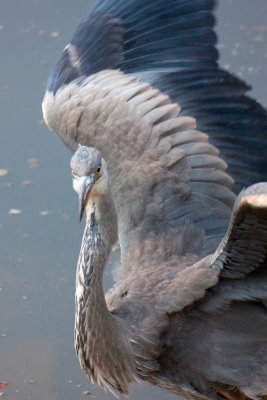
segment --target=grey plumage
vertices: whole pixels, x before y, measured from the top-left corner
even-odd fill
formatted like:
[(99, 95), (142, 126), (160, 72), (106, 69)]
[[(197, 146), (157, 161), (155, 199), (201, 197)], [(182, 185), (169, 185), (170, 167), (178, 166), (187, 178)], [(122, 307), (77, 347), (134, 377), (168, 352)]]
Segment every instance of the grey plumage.
[[(138, 0), (104, 0), (78, 28), (60, 60), (52, 70), (43, 104), (44, 120), (75, 153), (72, 159), (73, 185), (79, 196), (81, 218), (86, 208), (87, 218), (77, 269), (75, 344), (80, 363), (92, 382), (128, 394), (131, 383), (141, 378), (190, 399), (254, 399), (267, 396), (267, 312), (266, 308), (267, 212), (267, 183), (257, 183), (236, 195), (242, 185), (266, 179), (267, 114), (263, 108), (245, 95), (247, 86), (218, 67), (212, 16), (213, 0), (172, 0), (167, 9), (164, 0), (142, 2)], [(115, 285), (104, 298), (102, 287), (102, 274), (109, 252), (118, 235), (121, 248), (121, 268)], [(243, 172), (251, 164), (249, 173)]]
[(93, 172), (94, 176), (100, 176), (102, 161), (100, 153), (96, 150), (95, 149), (81, 148), (79, 152), (78, 152), (72, 157), (71, 162), (71, 166), (72, 172), (77, 171), (79, 172), (80, 176), (90, 176)]
[[(73, 170), (73, 185), (76, 191), (82, 196), (81, 201), (87, 208), (87, 223), (83, 238), (77, 270), (76, 283), (76, 309), (75, 332), (75, 347), (82, 367), (93, 382), (105, 387), (112, 386), (123, 393), (127, 393), (129, 382), (136, 380), (136, 375), (133, 358), (130, 357), (131, 351), (130, 343), (126, 339), (124, 332), (124, 327), (120, 320), (111, 314), (107, 309), (103, 293), (102, 280), (103, 270), (112, 245), (115, 241), (117, 236), (116, 212), (109, 191), (104, 160), (101, 160), (99, 152), (92, 148), (80, 147), (71, 160), (71, 166)], [(100, 323), (96, 327), (95, 320), (99, 318)], [(103, 368), (104, 364), (108, 367), (104, 372)], [(99, 171), (99, 162), (101, 162), (101, 170)], [(87, 175), (82, 176), (85, 170)]]
[[(87, 220), (77, 270), (76, 307), (76, 349), (82, 366), (92, 381), (104, 387), (110, 385), (125, 395), (129, 392), (129, 385), (140, 377), (188, 398), (217, 398), (220, 394), (230, 398), (242, 395), (249, 398), (266, 395), (266, 359), (267, 355), (266, 330), (267, 311), (265, 307), (267, 296), (266, 272), (267, 238), (267, 184), (258, 184), (241, 193), (236, 201), (228, 231), (216, 251), (205, 257), (200, 256), (203, 250), (195, 243), (191, 254), (182, 255), (177, 248), (182, 242), (200, 236), (194, 227), (182, 224), (176, 232), (179, 236), (151, 235), (143, 243), (139, 242), (133, 252), (124, 257), (122, 268), (115, 286), (106, 296), (107, 306), (104, 297), (102, 286), (102, 272), (111, 247), (115, 240), (117, 216), (108, 184), (106, 166), (90, 192), (89, 201), (86, 193), (82, 198), (87, 204)], [(72, 158), (71, 167), (75, 165), (74, 188), (81, 193), (75, 181), (84, 179), (80, 172), (86, 170), (89, 176), (95, 173), (96, 160), (100, 156), (97, 150), (81, 146)], [(190, 246), (187, 242), (185, 248), (189, 254)], [(84, 160), (89, 164), (85, 169)], [(105, 165), (103, 158), (101, 164)]]

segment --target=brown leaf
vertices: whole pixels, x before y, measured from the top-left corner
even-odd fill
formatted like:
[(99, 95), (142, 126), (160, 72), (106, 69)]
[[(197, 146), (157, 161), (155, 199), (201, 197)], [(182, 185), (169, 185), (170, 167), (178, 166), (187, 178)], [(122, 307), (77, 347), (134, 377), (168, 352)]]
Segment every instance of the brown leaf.
[(1, 390), (6, 386), (9, 384), (6, 382), (0, 382), (0, 390)]

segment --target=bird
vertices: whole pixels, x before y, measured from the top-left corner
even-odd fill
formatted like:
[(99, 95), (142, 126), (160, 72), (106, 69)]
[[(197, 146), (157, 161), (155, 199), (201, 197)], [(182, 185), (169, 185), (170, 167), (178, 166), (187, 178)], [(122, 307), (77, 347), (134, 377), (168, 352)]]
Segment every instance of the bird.
[[(267, 183), (258, 183), (241, 192), (235, 202), (227, 233), (214, 253), (199, 259), (194, 253), (177, 255), (177, 248), (185, 238), (187, 227), (197, 244), (203, 240), (203, 233), (185, 225), (180, 226), (179, 238), (174, 238), (150, 237), (143, 242), (137, 244), (120, 273), (115, 286), (105, 297), (102, 283), (103, 271), (112, 247), (117, 237), (117, 214), (110, 188), (107, 164), (97, 149), (80, 145), (71, 160), (73, 186), (79, 197), (80, 219), (86, 210), (87, 218), (77, 267), (76, 288), (75, 346), (82, 367), (93, 382), (105, 388), (114, 388), (122, 394), (129, 394), (129, 384), (141, 378), (188, 398), (234, 398), (243, 399), (266, 398), (267, 389), (266, 370), (267, 344), (266, 336), (267, 306), (266, 276), (267, 234)], [(188, 250), (197, 246), (195, 242), (187, 246)]]
[[(266, 179), (267, 163), (267, 111), (246, 93), (249, 88), (243, 81), (218, 66), (214, 14), (215, 0), (146, 0), (100, 0), (78, 26), (59, 60), (50, 71), (42, 107), (44, 119), (48, 127), (57, 134), (74, 154), (71, 160), (73, 186), (79, 197), (80, 220), (86, 212), (86, 221), (76, 273), (75, 348), (82, 368), (92, 382), (115, 393), (129, 396), (131, 384), (142, 379), (192, 400), (225, 399), (234, 400), (265, 399), (267, 395), (267, 187)], [(101, 278), (112, 246), (118, 239), (121, 251), (121, 264), (114, 287), (104, 294)]]

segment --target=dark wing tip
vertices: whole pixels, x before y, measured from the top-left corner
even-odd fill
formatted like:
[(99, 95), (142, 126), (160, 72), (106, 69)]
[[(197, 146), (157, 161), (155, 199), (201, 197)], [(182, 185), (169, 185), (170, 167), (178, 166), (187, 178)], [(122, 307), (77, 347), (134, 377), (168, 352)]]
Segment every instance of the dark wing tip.
[(65, 49), (60, 59), (52, 68), (49, 75), (46, 87), (46, 91), (53, 92), (54, 95), (60, 87), (64, 85), (69, 83), (80, 76), (80, 72), (78, 68), (72, 63), (68, 49)]
[(47, 90), (56, 92), (59, 87), (78, 77), (87, 76), (105, 69), (121, 68), (125, 72), (129, 73), (146, 71), (151, 69), (192, 68), (192, 65), (197, 66), (216, 65), (218, 53), (215, 47), (216, 36), (213, 30), (215, 19), (212, 13), (216, 0), (198, 0), (184, 1), (170, 0), (166, 6), (166, 0), (150, 0), (146, 2), (142, 0), (104, 0), (99, 2), (91, 14), (80, 23), (74, 32), (69, 45), (58, 62), (51, 71), (47, 85)]
[(81, 74), (87, 76), (103, 69), (114, 68), (119, 66), (123, 59), (122, 53), (123, 49), (123, 39), (125, 31), (121, 19), (113, 16), (107, 12), (103, 12), (101, 13), (94, 13), (90, 15), (82, 22), (79, 25), (75, 31), (70, 41), (71, 45), (75, 46), (80, 65)]
[(69, 83), (79, 77), (88, 76), (103, 69), (114, 68), (118, 67), (123, 60), (122, 51), (122, 46), (124, 29), (119, 18), (115, 18), (107, 13), (90, 14), (85, 20), (80, 23), (74, 32), (69, 45), (65, 49), (59, 61), (53, 66), (48, 79), (46, 90), (51, 91), (55, 94), (58, 89), (62, 86)]

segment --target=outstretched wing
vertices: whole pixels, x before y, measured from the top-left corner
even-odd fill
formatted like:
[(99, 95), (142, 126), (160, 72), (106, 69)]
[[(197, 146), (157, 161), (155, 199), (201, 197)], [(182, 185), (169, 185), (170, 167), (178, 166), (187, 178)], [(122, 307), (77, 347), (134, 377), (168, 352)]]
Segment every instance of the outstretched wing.
[[(172, 101), (179, 104), (182, 109), (182, 114), (196, 118), (198, 129), (208, 134), (210, 142), (219, 148), (222, 158), (228, 163), (228, 171), (235, 181), (235, 191), (239, 192), (242, 188), (258, 181), (266, 181), (267, 159), (267, 115), (265, 110), (256, 102), (245, 95), (249, 87), (240, 80), (217, 67), (216, 37), (213, 30), (214, 24), (213, 10), (216, 0), (170, 0), (167, 5), (163, 0), (146, 1), (136, 0), (101, 0), (86, 19), (78, 26), (62, 56), (51, 72), (48, 80), (47, 89), (55, 94), (59, 88), (78, 78), (84, 78), (105, 69), (119, 68), (127, 74), (135, 74), (143, 81), (148, 82), (171, 97)], [(61, 138), (65, 139), (61, 132)]]
[[(179, 357), (180, 363), (180, 369), (188, 374), (191, 385), (202, 393), (213, 389), (228, 398), (239, 397), (254, 398), (266, 395), (267, 391), (266, 375), (267, 349), (266, 337), (267, 331), (267, 182), (251, 186), (241, 193), (236, 201), (228, 231), (214, 255), (202, 260), (194, 267), (185, 272), (174, 289), (177, 293), (176, 302), (176, 308), (171, 309), (170, 327), (169, 332), (177, 332), (177, 324), (181, 327), (176, 337), (172, 335), (173, 342), (171, 347), (162, 358), (162, 369), (167, 378), (174, 382), (180, 378), (172, 367)], [(182, 315), (176, 312), (184, 309)], [(166, 341), (170, 340), (167, 335)]]
[[(266, 336), (267, 332), (267, 182), (251, 186), (242, 192), (236, 200), (228, 230), (223, 240), (214, 253), (192, 265), (182, 268), (183, 260), (176, 257), (173, 264), (171, 258), (162, 268), (159, 274), (155, 272), (160, 253), (142, 263), (143, 286), (135, 282), (134, 275), (125, 274), (109, 299), (110, 305), (134, 321), (136, 314), (140, 318), (143, 308), (146, 316), (142, 333), (143, 342), (137, 340), (137, 353), (143, 366), (154, 356), (160, 365), (159, 374), (155, 373), (157, 383), (158, 378), (163, 386), (175, 389), (181, 382), (185, 382), (184, 390), (194, 390), (197, 398), (204, 393), (217, 392), (229, 398), (245, 398), (244, 394), (251, 398), (267, 394), (266, 374), (267, 350)], [(146, 300), (145, 305), (140, 300), (140, 295), (145, 296)], [(127, 292), (129, 305), (122, 295)], [(159, 297), (155, 304), (155, 291)], [(178, 261), (180, 269), (174, 268)], [(147, 357), (147, 349), (152, 352)], [(159, 340), (159, 330), (162, 334)]]
[[(218, 247), (214, 254), (200, 261), (198, 267), (203, 275), (203, 279), (207, 284), (206, 288), (210, 287), (205, 296), (198, 296), (203, 298), (198, 305), (201, 310), (210, 313), (220, 310), (225, 310), (234, 302), (258, 302), (267, 308), (267, 183), (260, 183), (251, 186), (247, 189), (241, 192), (236, 201), (228, 229), (227, 233)], [(208, 282), (207, 273), (207, 268), (209, 269), (211, 282)], [(214, 279), (214, 272), (217, 276), (217, 283)], [(198, 281), (201, 281), (201, 277), (198, 277)]]
[(182, 115), (189, 115), (196, 118), (198, 128), (208, 134), (210, 142), (219, 148), (221, 156), (228, 165), (228, 172), (235, 180), (234, 190), (237, 194), (244, 188), (256, 182), (266, 181), (267, 177), (266, 171), (267, 163), (267, 115), (266, 110), (254, 100), (245, 95), (249, 88), (245, 83), (227, 72), (217, 68), (203, 69), (189, 70), (178, 73), (173, 72), (164, 74), (160, 73), (154, 75), (151, 79), (151, 83), (169, 95), (173, 101), (182, 105)]
[(111, 188), (118, 212), (120, 241), (123, 253), (126, 249), (130, 252), (151, 235), (160, 236), (162, 232), (168, 242), (167, 236), (175, 238), (173, 246), (166, 246), (175, 254), (184, 255), (193, 253), (200, 256), (214, 250), (216, 244), (226, 230), (235, 197), (231, 191), (232, 179), (225, 173), (226, 165), (218, 156), (218, 150), (208, 143), (207, 135), (196, 130), (196, 123), (194, 119), (180, 116), (178, 105), (171, 103), (169, 98), (147, 84), (141, 83), (135, 78), (127, 76), (118, 71), (107, 70), (91, 76), (82, 82), (74, 82), (59, 90), (55, 96), (47, 93), (45, 101), (49, 104), (50, 112), (46, 117), (49, 126), (57, 132), (71, 148), (75, 148), (77, 142), (85, 145), (89, 142), (101, 152), (107, 162), (111, 178)]
[(214, 19), (211, 13), (216, 0), (195, 0), (188, 2), (181, 0), (169, 0), (168, 5), (162, 0), (147, 1), (137, 0), (101, 0), (91, 12), (89, 16), (82, 21), (74, 32), (69, 44), (65, 49), (58, 63), (52, 68), (47, 85), (47, 89), (55, 93), (59, 87), (70, 82), (80, 76), (89, 76), (102, 70), (119, 68), (126, 73), (136, 73), (144, 71), (178, 69), (192, 69), (216, 66), (217, 52), (214, 46), (216, 39), (213, 31)]
[(230, 303), (237, 301), (245, 302), (250, 301), (262, 302), (266, 307), (267, 293), (267, 183), (258, 183), (241, 192), (235, 202), (227, 232), (215, 252), (179, 273), (175, 278), (169, 294), (169, 303), (174, 305), (169, 309), (170, 313), (179, 311), (195, 303), (197, 307), (206, 312), (213, 312), (217, 310), (223, 310), (228, 307)]
[[(214, 46), (216, 39), (213, 29), (214, 21), (212, 14), (214, 0), (172, 0), (167, 4), (162, 0), (142, 2), (138, 0), (106, 0), (99, 3), (90, 15), (79, 25), (62, 57), (51, 72), (43, 105), (45, 119), (49, 127), (58, 133), (67, 146), (74, 150), (78, 143), (94, 146), (99, 149), (107, 162), (111, 174), (113, 195), (116, 201), (119, 219), (120, 242), (123, 250), (131, 250), (129, 243), (136, 247), (152, 234), (158, 236), (163, 232), (166, 237), (177, 237), (171, 251), (178, 255), (195, 254), (200, 257), (214, 250), (226, 230), (234, 197), (231, 191), (232, 179), (224, 172), (227, 166), (218, 156), (218, 150), (208, 142), (208, 136), (195, 129), (203, 122), (218, 146), (222, 145), (222, 155), (226, 157), (235, 179), (249, 164), (248, 182), (262, 178), (266, 171), (264, 153), (266, 139), (262, 132), (266, 121), (265, 112), (248, 99), (242, 98), (246, 88), (233, 77), (223, 85), (222, 72), (217, 69), (217, 52)], [(250, 133), (244, 137), (237, 134), (232, 138), (236, 119), (240, 127), (247, 124), (242, 131)], [(226, 117), (219, 112), (222, 104), (232, 110)], [(257, 154), (253, 156), (253, 168), (248, 152), (254, 153), (253, 142), (257, 144)], [(257, 134), (249, 121), (255, 119), (258, 130)], [(197, 115), (198, 120), (182, 116), (191, 113)], [(176, 101), (179, 94), (180, 106), (163, 93), (169, 94)], [(149, 85), (145, 81), (152, 82), (155, 87)], [(119, 67), (125, 74), (115, 69)], [(228, 125), (232, 128), (226, 131)]]
[[(240, 194), (236, 202), (232, 215), (228, 231), (221, 244), (218, 248), (215, 254), (215, 259), (211, 268), (219, 268), (221, 278), (236, 279), (242, 279), (259, 269), (267, 267), (266, 260), (267, 262), (267, 183), (262, 183), (251, 186)], [(267, 276), (267, 271), (263, 271), (265, 272)]]

